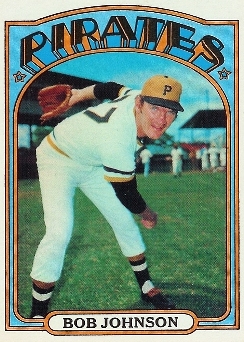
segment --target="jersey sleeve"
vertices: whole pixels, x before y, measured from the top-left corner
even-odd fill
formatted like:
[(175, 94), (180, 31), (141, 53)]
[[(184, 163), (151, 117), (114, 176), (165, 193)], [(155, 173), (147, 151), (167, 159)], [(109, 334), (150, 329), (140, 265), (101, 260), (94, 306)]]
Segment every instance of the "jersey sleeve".
[(120, 93), (124, 86), (115, 82), (107, 82), (105, 83), (97, 83), (94, 88), (94, 94), (96, 98), (100, 100), (104, 100), (108, 99), (113, 100), (120, 96)]

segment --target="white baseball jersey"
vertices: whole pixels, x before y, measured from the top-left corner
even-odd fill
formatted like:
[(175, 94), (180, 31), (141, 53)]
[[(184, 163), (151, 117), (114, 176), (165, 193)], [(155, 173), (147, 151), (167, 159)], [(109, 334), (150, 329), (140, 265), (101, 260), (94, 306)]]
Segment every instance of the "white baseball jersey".
[(183, 154), (183, 150), (180, 148), (176, 148), (178, 149), (172, 149), (171, 153), (172, 159), (176, 161), (181, 160), (181, 158)]
[(141, 160), (142, 158), (142, 163), (144, 164), (149, 162), (151, 157), (152, 157), (152, 153), (147, 149), (143, 149), (141, 153), (140, 154)]
[(219, 149), (218, 151), (217, 147), (213, 146), (209, 148), (208, 151), (208, 152), (210, 156), (210, 161), (211, 167), (215, 168), (216, 167), (218, 166), (218, 157)]
[(135, 159), (134, 155), (137, 148), (137, 130), (133, 110), (135, 102), (135, 98), (140, 92), (126, 88), (122, 88), (119, 97), (114, 100), (104, 102), (95, 107), (91, 107), (66, 119), (56, 126), (53, 132), (54, 142), (57, 146), (73, 160), (82, 165), (104, 166), (104, 178), (109, 181), (125, 181), (133, 177), (135, 169)]

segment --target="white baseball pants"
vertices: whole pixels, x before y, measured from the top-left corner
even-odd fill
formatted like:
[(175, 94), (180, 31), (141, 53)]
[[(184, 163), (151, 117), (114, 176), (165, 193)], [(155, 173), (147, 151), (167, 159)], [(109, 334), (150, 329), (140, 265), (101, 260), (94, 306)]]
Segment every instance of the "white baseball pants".
[(183, 164), (181, 159), (176, 159), (178, 160), (172, 160), (172, 164), (173, 174), (176, 175), (177, 175), (182, 172), (182, 164)]
[(84, 193), (95, 205), (104, 216), (112, 228), (123, 254), (127, 257), (138, 255), (145, 251), (145, 246), (141, 234), (132, 214), (121, 203), (117, 197), (110, 183), (105, 180), (103, 176), (103, 168), (93, 166), (81, 165), (69, 158), (61, 154), (51, 147), (45, 138), (41, 144), (37, 149), (37, 162), (44, 214), (44, 219), (46, 227), (46, 232), (37, 249), (34, 260), (31, 275), (33, 279), (44, 282), (54, 282), (58, 280), (62, 270), (65, 253), (72, 234), (74, 213), (73, 210), (73, 202), (75, 190), (78, 186)]

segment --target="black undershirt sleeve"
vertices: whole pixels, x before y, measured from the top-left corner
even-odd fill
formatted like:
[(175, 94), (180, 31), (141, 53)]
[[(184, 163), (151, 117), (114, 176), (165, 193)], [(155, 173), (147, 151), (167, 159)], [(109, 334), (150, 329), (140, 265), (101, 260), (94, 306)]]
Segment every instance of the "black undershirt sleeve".
[(115, 82), (108, 82), (104, 83), (97, 83), (94, 88), (94, 94), (96, 98), (101, 100), (110, 99), (112, 100), (117, 98), (119, 96), (119, 92), (124, 86), (119, 84)]
[(133, 179), (127, 182), (111, 182), (112, 185), (118, 198), (125, 207), (133, 213), (136, 214), (141, 214), (146, 208), (146, 204), (139, 192), (138, 193), (137, 186), (136, 177), (133, 178)]
[[(111, 182), (112, 185), (115, 191), (116, 195), (123, 205), (134, 214), (141, 214), (146, 208), (146, 204), (139, 192), (138, 193), (137, 187), (136, 176), (133, 179), (127, 182)], [(112, 100), (118, 97), (120, 91), (124, 86), (114, 82), (109, 82), (105, 83), (97, 83), (94, 88), (94, 94), (96, 98), (101, 100), (110, 99)]]

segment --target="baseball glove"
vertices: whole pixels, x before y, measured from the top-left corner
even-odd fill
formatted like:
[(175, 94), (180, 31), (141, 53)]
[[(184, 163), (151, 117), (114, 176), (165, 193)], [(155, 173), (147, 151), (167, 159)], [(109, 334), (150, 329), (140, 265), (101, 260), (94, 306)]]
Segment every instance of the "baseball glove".
[(40, 119), (42, 123), (43, 123), (48, 120), (58, 116), (62, 114), (68, 110), (71, 106), (69, 105), (69, 101), (72, 94), (71, 90), (71, 86), (66, 84), (58, 84), (41, 89), (38, 94), (38, 101), (43, 113)]

